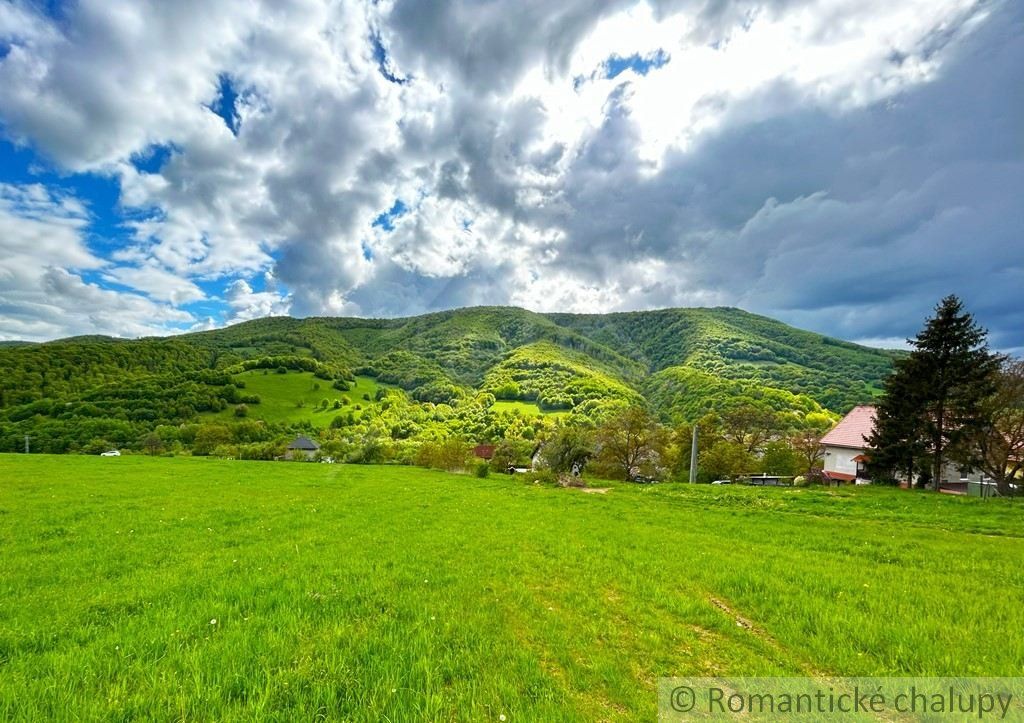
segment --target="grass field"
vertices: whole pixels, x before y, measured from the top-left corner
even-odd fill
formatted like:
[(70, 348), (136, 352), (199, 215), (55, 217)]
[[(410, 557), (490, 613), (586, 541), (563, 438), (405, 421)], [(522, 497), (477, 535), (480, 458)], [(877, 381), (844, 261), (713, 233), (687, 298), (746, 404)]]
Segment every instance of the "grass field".
[(530, 402), (499, 400), (492, 405), (491, 410), (497, 413), (517, 411), (524, 416), (539, 416), (541, 415), (555, 417), (567, 415), (568, 411), (546, 411), (541, 409), (538, 404)]
[(824, 490), (612, 485), (605, 495), (531, 485), (525, 476), (480, 479), (412, 468), (246, 462), (199, 459), (0, 456), (0, 719), (399, 720), (635, 720), (655, 717), (655, 681), (661, 675), (877, 674), (1016, 675), (1024, 658), (1024, 505), (885, 489)]
[[(293, 423), (307, 421), (319, 427), (326, 427), (336, 415), (353, 410), (357, 418), (362, 412), (354, 408), (358, 405), (365, 409), (374, 404), (374, 397), (381, 384), (371, 377), (361, 376), (356, 378), (349, 390), (344, 392), (333, 389), (330, 382), (316, 377), (310, 372), (289, 371), (285, 374), (278, 374), (273, 370), (256, 369), (235, 375), (235, 378), (245, 382), (244, 395), (257, 394), (261, 400), (259, 404), (248, 405), (250, 418), (274, 422)], [(234, 406), (220, 412), (203, 414), (204, 419), (234, 420)], [(333, 402), (347, 397), (351, 401), (337, 410), (333, 408)], [(329, 405), (326, 410), (319, 407), (323, 399), (328, 399)]]

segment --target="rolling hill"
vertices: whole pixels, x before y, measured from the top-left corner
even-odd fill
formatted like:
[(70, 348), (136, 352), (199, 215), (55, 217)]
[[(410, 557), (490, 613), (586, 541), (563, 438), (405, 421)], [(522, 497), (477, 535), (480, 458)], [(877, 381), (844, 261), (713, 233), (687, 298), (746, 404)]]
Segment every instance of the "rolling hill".
[[(440, 437), (455, 428), (467, 436), (497, 438), (513, 433), (530, 439), (555, 417), (596, 421), (609, 409), (644, 403), (668, 423), (680, 423), (739, 406), (761, 406), (799, 418), (808, 414), (837, 415), (876, 396), (895, 355), (796, 329), (766, 317), (731, 308), (672, 309), (599, 315), (543, 314), (510, 307), (473, 307), (401, 319), (267, 317), (207, 332), (134, 340), (82, 337), (40, 344), (0, 346), (0, 451), (19, 449), (26, 433), (37, 438), (38, 449), (73, 452), (107, 444), (136, 445), (148, 434), (193, 434), (189, 429), (216, 422), (231, 428), (220, 437), (263, 423), (267, 437), (292, 429), (354, 426), (393, 442)], [(369, 399), (345, 399), (359, 382), (374, 391)]]

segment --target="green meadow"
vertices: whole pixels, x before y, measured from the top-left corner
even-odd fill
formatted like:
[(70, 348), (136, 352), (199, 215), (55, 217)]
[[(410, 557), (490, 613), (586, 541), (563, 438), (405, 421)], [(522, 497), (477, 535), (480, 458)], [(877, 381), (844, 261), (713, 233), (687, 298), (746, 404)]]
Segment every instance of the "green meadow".
[(542, 410), (538, 404), (531, 402), (500, 400), (496, 400), (491, 407), (491, 410), (496, 413), (501, 413), (506, 412), (510, 413), (517, 412), (524, 416), (549, 416), (554, 417), (565, 416), (569, 413), (566, 411), (552, 411)]
[(534, 485), (529, 475), (478, 478), (405, 467), (256, 462), (179, 458), (0, 455), (0, 720), (440, 720), (573, 721), (654, 719), (656, 678), (671, 675), (1017, 675), (1024, 656), (1024, 506), (888, 489), (778, 489), (672, 485), (640, 486), (608, 484), (599, 492)]
[[(326, 427), (336, 415), (353, 410), (357, 419), (362, 412), (355, 407), (365, 409), (375, 404), (374, 398), (379, 387), (386, 386), (369, 377), (357, 376), (347, 392), (333, 389), (332, 382), (317, 377), (311, 372), (289, 371), (282, 375), (272, 370), (256, 369), (234, 375), (235, 379), (244, 382), (243, 394), (260, 396), (260, 403), (248, 405), (250, 418), (274, 422), (290, 423), (309, 422), (318, 427)], [(233, 406), (219, 412), (200, 415), (205, 419), (220, 419), (227, 421), (235, 419)], [(335, 400), (343, 403), (339, 410), (333, 407)], [(324, 399), (328, 399), (328, 406), (325, 410), (320, 405)]]

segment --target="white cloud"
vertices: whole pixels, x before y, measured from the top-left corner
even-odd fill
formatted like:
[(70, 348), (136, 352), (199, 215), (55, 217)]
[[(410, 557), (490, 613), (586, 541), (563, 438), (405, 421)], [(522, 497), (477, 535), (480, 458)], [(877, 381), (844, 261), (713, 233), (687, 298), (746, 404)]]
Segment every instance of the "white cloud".
[[(82, 241), (89, 214), (43, 188), (35, 217), (27, 200), (6, 202), (20, 239), (59, 237), (52, 266), (130, 287), (127, 296), (152, 305), (155, 327), (179, 323), (162, 310), (204, 299), (198, 282), (226, 284), (226, 319), (270, 314), (401, 314), (465, 303), (518, 303), (539, 309), (594, 311), (683, 304), (740, 304), (857, 339), (899, 337), (906, 317), (920, 315), (954, 280), (971, 289), (979, 305), (1009, 318), (999, 299), (1017, 277), (1021, 256), (1005, 239), (1019, 225), (1020, 149), (1013, 141), (1024, 114), (1012, 91), (1019, 83), (1022, 14), (1018, 3), (965, 0), (830, 0), (718, 1), (542, 0), (329, 2), (140, 2), (125, 6), (81, 0), (57, 24), (24, 1), (0, 5), (0, 37), (12, 46), (0, 63), (0, 119), (13, 138), (33, 145), (64, 169), (97, 171), (117, 179), (130, 242), (101, 260)], [(608, 57), (668, 57), (647, 72), (604, 78)], [(233, 130), (211, 108), (226, 82), (236, 95)], [(370, 224), (399, 199), (408, 209), (388, 231)], [(981, 253), (963, 254), (955, 242), (974, 229)], [(270, 269), (277, 279), (258, 293), (247, 281)], [(36, 266), (25, 288), (41, 283), (40, 254), (25, 251)], [(159, 169), (144, 161), (167, 156)]]
[(75, 170), (102, 167), (144, 150), (150, 143), (171, 141), (202, 130), (212, 114), (204, 107), (216, 96), (218, 73), (228, 65), (232, 53), (254, 21), (255, 5), (187, 1), (168, 3), (153, 0), (115, 4), (99, 0), (83, 0), (64, 7), (63, 33), (36, 13), (28, 3), (16, 1), (12, 13), (29, 18), (20, 24), (32, 26), (27, 46), (16, 42), (0, 67), (0, 103), (6, 123), (16, 137), (37, 143), (64, 166)]
[(78, 334), (94, 333), (131, 336), (174, 332), (176, 324), (192, 320), (189, 314), (132, 293), (120, 293), (84, 282), (78, 272), (98, 270), (106, 263), (93, 254), (86, 245), (83, 234), (89, 222), (89, 215), (84, 205), (74, 197), (50, 191), (41, 185), (0, 184), (0, 339), (21, 339), (38, 340)]
[(205, 295), (197, 285), (189, 280), (155, 265), (150, 264), (135, 267), (125, 266), (114, 267), (104, 272), (103, 276), (106, 280), (141, 291), (155, 300), (169, 302), (178, 305), (205, 299)]
[(226, 290), (225, 295), (226, 301), (232, 311), (231, 322), (240, 321), (269, 316), (279, 316), (288, 314), (291, 306), (291, 299), (287, 296), (283, 296), (273, 291), (256, 292), (245, 279), (237, 279), (230, 284)]

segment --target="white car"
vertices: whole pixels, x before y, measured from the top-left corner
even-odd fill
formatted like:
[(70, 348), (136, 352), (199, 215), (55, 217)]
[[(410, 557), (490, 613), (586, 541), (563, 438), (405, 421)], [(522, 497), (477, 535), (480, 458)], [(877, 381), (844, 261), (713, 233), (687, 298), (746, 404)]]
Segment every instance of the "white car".
[(120, 450), (110, 450), (100, 454), (101, 457), (117, 457), (121, 456)]

